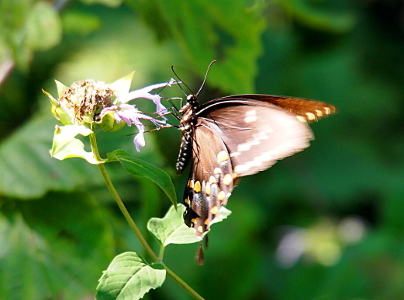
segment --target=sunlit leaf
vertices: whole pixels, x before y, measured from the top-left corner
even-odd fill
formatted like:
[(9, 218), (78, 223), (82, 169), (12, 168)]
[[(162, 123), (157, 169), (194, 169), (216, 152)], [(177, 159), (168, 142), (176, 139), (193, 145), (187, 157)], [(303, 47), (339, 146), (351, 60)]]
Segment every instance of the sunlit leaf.
[(93, 152), (85, 151), (83, 142), (75, 138), (78, 134), (79, 135), (87, 136), (94, 132), (87, 127), (83, 125), (72, 125), (60, 126), (56, 125), (55, 130), (53, 143), (52, 148), (50, 152), (52, 157), (62, 160), (68, 158), (77, 157), (82, 158), (86, 160), (92, 164), (104, 163), (94, 158)]
[(147, 225), (148, 230), (153, 234), (162, 245), (166, 246), (169, 244), (185, 244), (197, 242), (201, 240), (201, 238), (195, 236), (195, 230), (184, 224), (183, 214), (185, 210), (185, 206), (182, 204), (178, 204), (177, 212), (172, 205), (169, 210), (163, 218), (151, 218)]
[[(162, 245), (166, 246), (169, 244), (187, 244), (196, 242), (201, 241), (201, 237), (196, 237), (194, 229), (187, 226), (184, 222), (183, 215), (185, 210), (185, 206), (181, 204), (178, 204), (178, 210), (176, 211), (173, 206), (169, 210), (166, 215), (162, 218), (154, 218), (150, 219), (147, 225), (148, 230), (153, 234)], [(220, 222), (228, 216), (231, 212), (227, 209), (222, 206), (215, 218), (211, 223), (211, 225)]]

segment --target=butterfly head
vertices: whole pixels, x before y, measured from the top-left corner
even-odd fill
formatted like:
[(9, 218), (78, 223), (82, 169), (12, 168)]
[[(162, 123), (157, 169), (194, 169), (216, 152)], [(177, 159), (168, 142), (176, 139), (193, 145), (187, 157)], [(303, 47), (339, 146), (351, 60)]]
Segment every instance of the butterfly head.
[(189, 104), (195, 112), (199, 106), (197, 95), (193, 94), (191, 94), (187, 96), (187, 104)]

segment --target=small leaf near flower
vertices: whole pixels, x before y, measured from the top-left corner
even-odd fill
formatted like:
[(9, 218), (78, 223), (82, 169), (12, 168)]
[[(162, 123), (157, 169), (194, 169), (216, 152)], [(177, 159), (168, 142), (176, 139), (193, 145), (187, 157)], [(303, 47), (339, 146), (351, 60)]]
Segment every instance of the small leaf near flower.
[(129, 93), (133, 77), (135, 72), (133, 70), (133, 72), (120, 79), (119, 79), (110, 85), (110, 88), (116, 92), (117, 97), (114, 103), (115, 105), (121, 102), (124, 97)]
[(52, 148), (50, 152), (51, 156), (61, 160), (72, 157), (77, 157), (82, 158), (86, 160), (92, 164), (97, 164), (105, 162), (103, 161), (99, 161), (95, 159), (92, 152), (88, 152), (84, 150), (84, 144), (79, 140), (75, 138), (78, 134), (86, 136), (94, 132), (92, 130), (83, 125), (74, 125), (60, 126), (56, 125), (53, 143)]

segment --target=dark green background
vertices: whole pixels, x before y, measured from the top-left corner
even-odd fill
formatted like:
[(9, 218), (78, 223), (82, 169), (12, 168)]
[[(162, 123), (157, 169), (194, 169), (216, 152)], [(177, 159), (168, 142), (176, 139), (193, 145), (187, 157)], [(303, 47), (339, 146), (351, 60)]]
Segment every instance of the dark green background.
[[(172, 77), (171, 65), (192, 90), (198, 90), (208, 64), (216, 58), (200, 97), (202, 101), (229, 94), (258, 93), (285, 95), (315, 99), (331, 103), (338, 107), (340, 113), (312, 125), (316, 138), (307, 150), (278, 163), (267, 171), (242, 179), (229, 201), (230, 217), (212, 230), (205, 266), (197, 266), (194, 259), (196, 244), (166, 248), (165, 263), (207, 299), (403, 299), (404, 291), (404, 141), (403, 136), (404, 70), (404, 3), (397, 0), (352, 1), (308, 0), (251, 1), (219, 0), (213, 1), (141, 0), (67, 1), (56, 9), (52, 2), (1, 0), (0, 7), (0, 106), (0, 299), (91, 299), (100, 276), (115, 255), (129, 250), (142, 253), (142, 249), (125, 223), (95, 167), (79, 159), (70, 159), (62, 162), (50, 158), (48, 154), (56, 121), (50, 114), (50, 104), (40, 89), (56, 94), (54, 78), (66, 84), (89, 78), (111, 82), (135, 70), (133, 89), (168, 80)], [(145, 179), (129, 176), (116, 164), (107, 166), (119, 191), (133, 216), (144, 232), (149, 217), (162, 217), (171, 203), (157, 186)], [(180, 198), (187, 175), (175, 176), (174, 167), (181, 134), (174, 128), (146, 134), (147, 144), (137, 156), (162, 168), (171, 175)], [(293, 232), (298, 235), (304, 246), (301, 257), (286, 267), (279, 262), (277, 250), (283, 238)], [(135, 128), (112, 134), (99, 133), (102, 153), (122, 148), (136, 155), (132, 141)], [(168, 278), (163, 287), (146, 295), (146, 299), (189, 299), (189, 295)], [(362, 226), (363, 234), (356, 242), (347, 242), (339, 229), (349, 219)], [(176, 86), (162, 91), (164, 97), (184, 95)], [(138, 106), (150, 112), (154, 108), (145, 100), (137, 100)], [(3, 70), (6, 65), (11, 66), (8, 73)]]

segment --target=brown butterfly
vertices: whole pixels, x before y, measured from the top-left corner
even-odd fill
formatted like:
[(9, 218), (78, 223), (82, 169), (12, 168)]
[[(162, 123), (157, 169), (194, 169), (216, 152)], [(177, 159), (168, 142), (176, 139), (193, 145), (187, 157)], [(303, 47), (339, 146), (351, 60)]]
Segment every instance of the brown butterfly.
[(211, 222), (219, 212), (221, 206), (226, 205), (229, 197), (239, 178), (247, 175), (251, 175), (269, 168), (279, 160), (292, 155), (308, 147), (313, 135), (307, 123), (312, 122), (336, 112), (336, 107), (322, 102), (289, 97), (262, 95), (235, 95), (216, 99), (199, 106), (196, 95), (189, 95), (186, 103), (179, 111), (182, 115), (180, 122), (180, 128), (183, 134), (179, 154), (176, 165), (177, 174), (180, 174), (191, 159), (192, 164), (184, 195), (184, 202), (186, 206), (184, 217), (186, 225), (194, 227), (197, 236), (203, 236), (209, 229)]

